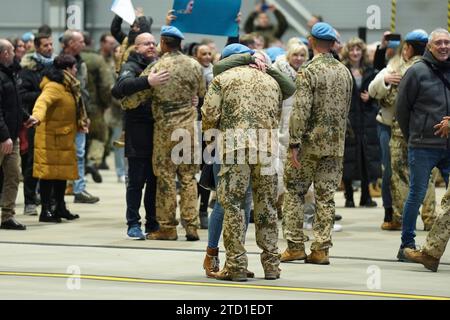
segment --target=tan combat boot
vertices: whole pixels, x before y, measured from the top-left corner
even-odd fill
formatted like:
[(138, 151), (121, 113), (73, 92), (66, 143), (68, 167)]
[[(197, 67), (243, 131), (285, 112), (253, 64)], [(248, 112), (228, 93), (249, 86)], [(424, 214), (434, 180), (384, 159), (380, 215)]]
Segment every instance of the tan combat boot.
[(280, 260), (280, 262), (285, 262), (297, 260), (305, 260), (307, 256), (304, 249), (291, 249), (287, 248), (281, 255)]
[(218, 254), (219, 252), (219, 248), (211, 248), (207, 247), (206, 253), (203, 264), (203, 268), (205, 271), (207, 277), (210, 278), (214, 278), (214, 273), (217, 273), (220, 269), (220, 262)]
[(158, 231), (152, 232), (146, 235), (147, 240), (177, 240), (178, 237), (177, 232), (175, 227), (171, 228), (167, 228), (161, 227)]
[(409, 248), (405, 248), (404, 250), (404, 254), (408, 260), (424, 265), (425, 267), (426, 268), (434, 272), (437, 272), (440, 260), (429, 255), (422, 251)]
[(197, 228), (192, 226), (187, 226), (186, 229), (186, 235), (187, 241), (196, 241), (200, 240), (199, 236), (197, 232)]
[(389, 222), (383, 222), (382, 226), (381, 224), (381, 229), (387, 231), (397, 231), (402, 229), (402, 224), (396, 221), (393, 220)]
[(277, 270), (266, 270), (264, 271), (265, 275), (265, 280), (275, 280), (280, 278), (281, 270), (279, 267)]
[(246, 270), (238, 272), (231, 272), (225, 267), (220, 271), (218, 272), (213, 274), (214, 278), (218, 280), (223, 280), (239, 282), (243, 282), (247, 281), (247, 272)]
[(311, 254), (306, 257), (305, 263), (315, 264), (324, 265), (328, 265), (330, 264), (329, 260), (328, 249), (324, 249), (326, 250), (311, 250)]

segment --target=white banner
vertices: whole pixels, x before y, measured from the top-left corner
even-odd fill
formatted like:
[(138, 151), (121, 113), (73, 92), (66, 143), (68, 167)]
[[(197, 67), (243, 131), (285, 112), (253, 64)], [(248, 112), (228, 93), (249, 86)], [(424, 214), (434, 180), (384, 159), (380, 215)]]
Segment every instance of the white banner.
[(114, 1), (111, 8), (112, 11), (119, 16), (125, 21), (131, 25), (133, 24), (136, 18), (136, 15), (134, 7), (131, 1), (132, 0), (114, 0)]

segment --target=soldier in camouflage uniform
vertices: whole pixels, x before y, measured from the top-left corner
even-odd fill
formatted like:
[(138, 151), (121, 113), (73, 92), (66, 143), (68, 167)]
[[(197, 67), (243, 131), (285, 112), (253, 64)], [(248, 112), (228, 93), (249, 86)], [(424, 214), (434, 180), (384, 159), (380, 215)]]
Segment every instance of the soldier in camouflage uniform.
[[(163, 26), (161, 34), (161, 47), (163, 55), (158, 62), (149, 66), (141, 75), (147, 77), (152, 72), (158, 72), (162, 70), (170, 71), (170, 80), (165, 86), (142, 91), (124, 99), (122, 103), (123, 107), (131, 108), (152, 97), (152, 109), (155, 120), (154, 135), (153, 167), (157, 182), (156, 208), (158, 221), (161, 229), (146, 236), (148, 240), (177, 240), (177, 234), (176, 227), (178, 223), (175, 216), (177, 204), (175, 177), (178, 176), (181, 186), (180, 197), (181, 195), (180, 208), (181, 217), (186, 223), (186, 236), (188, 241), (200, 240), (197, 231), (199, 220), (197, 205), (197, 184), (195, 176), (199, 169), (198, 165), (194, 164), (193, 150), (194, 144), (198, 142), (194, 134), (194, 128), (197, 117), (197, 109), (192, 103), (192, 98), (196, 96), (204, 96), (206, 90), (201, 65), (194, 59), (182, 54), (179, 50), (181, 41), (184, 37), (179, 30), (173, 27)], [(190, 135), (190, 142), (191, 150), (190, 155), (183, 155), (191, 160), (176, 165), (171, 158), (173, 148), (180, 142), (171, 140), (172, 133), (180, 128)]]
[[(224, 162), (219, 173), (220, 179), (217, 192), (219, 201), (224, 209), (223, 235), (226, 252), (226, 260), (224, 268), (215, 274), (215, 278), (221, 280), (246, 281), (248, 261), (244, 245), (245, 231), (245, 216), (241, 207), (248, 185), (252, 182), (257, 245), (262, 249), (261, 260), (266, 280), (274, 280), (280, 277), (278, 247), (277, 242), (278, 236), (276, 206), (277, 196), (277, 176), (273, 160), (277, 157), (270, 140), (266, 145), (258, 144), (253, 140), (244, 138), (248, 130), (265, 131), (269, 133), (277, 132), (282, 103), (282, 95), (279, 85), (271, 76), (249, 66), (241, 66), (226, 71), (213, 79), (206, 96), (202, 109), (203, 129), (207, 130), (215, 128), (225, 133), (227, 148), (220, 153)], [(253, 152), (263, 154), (271, 159), (267, 163), (259, 156), (257, 161), (250, 161), (249, 155)], [(246, 152), (242, 162), (236, 162), (238, 153)], [(230, 130), (242, 129), (242, 136), (237, 132), (229, 136)], [(233, 141), (233, 147), (229, 147), (229, 139)], [(235, 138), (243, 143), (235, 143)], [(228, 52), (226, 47), (223, 52)]]
[(447, 244), (450, 238), (450, 188), (447, 188), (447, 191), (443, 198), (441, 203), (442, 211), (436, 218), (435, 222), (432, 226), (431, 230), (427, 236), (425, 244), (421, 250), (417, 250), (406, 248), (404, 252), (406, 257), (411, 261), (421, 263), (428, 269), (435, 272), (438, 270), (440, 259), (443, 255)]
[(87, 88), (89, 92), (90, 99), (87, 107), (88, 115), (91, 121), (88, 139), (88, 148), (86, 172), (92, 174), (95, 182), (101, 182), (102, 178), (98, 171), (98, 167), (101, 165), (105, 148), (105, 143), (107, 139), (107, 128), (104, 119), (104, 113), (111, 104), (111, 90), (114, 80), (109, 67), (101, 55), (93, 51), (90, 47), (92, 43), (90, 36), (85, 35), (85, 42), (88, 49), (84, 50), (80, 55), (86, 64), (88, 72), (88, 79)]
[[(281, 255), (281, 262), (306, 259), (306, 263), (323, 264), (329, 264), (328, 249), (332, 246), (331, 233), (333, 226), (335, 214), (334, 196), (342, 177), (344, 148), (347, 119), (350, 106), (353, 83), (351, 74), (346, 67), (333, 57), (330, 51), (337, 38), (334, 29), (326, 23), (318, 23), (312, 28), (310, 40), (315, 54), (313, 59), (301, 68), (296, 81), (297, 89), (290, 121), (290, 147), (284, 173), (284, 180), (287, 191), (284, 198), (283, 225), (284, 236), (287, 240), (288, 248)], [(305, 240), (303, 232), (304, 208), (305, 196), (312, 182), (315, 187), (316, 213), (313, 225), (314, 239), (311, 248), (311, 254), (306, 256), (304, 244)]]

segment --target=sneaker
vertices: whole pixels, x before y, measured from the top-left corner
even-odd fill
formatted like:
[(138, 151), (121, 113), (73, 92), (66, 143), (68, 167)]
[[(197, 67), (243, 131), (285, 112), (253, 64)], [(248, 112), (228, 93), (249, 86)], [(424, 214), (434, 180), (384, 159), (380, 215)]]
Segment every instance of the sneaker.
[(119, 176), (118, 178), (118, 182), (121, 183), (125, 183), (126, 181), (126, 177), (124, 176)]
[(101, 199), (90, 194), (86, 191), (81, 192), (83, 193), (75, 194), (75, 198), (74, 202), (77, 203), (81, 203), (92, 204), (97, 202)]
[(342, 225), (338, 224), (334, 224), (333, 227), (333, 232), (341, 232), (343, 229)]
[(137, 226), (132, 226), (128, 228), (127, 235), (129, 239), (136, 240), (145, 240), (146, 237), (145, 236), (140, 227), (136, 225)]
[(24, 215), (35, 216), (39, 215), (38, 214), (37, 207), (35, 204), (26, 204), (24, 208)]

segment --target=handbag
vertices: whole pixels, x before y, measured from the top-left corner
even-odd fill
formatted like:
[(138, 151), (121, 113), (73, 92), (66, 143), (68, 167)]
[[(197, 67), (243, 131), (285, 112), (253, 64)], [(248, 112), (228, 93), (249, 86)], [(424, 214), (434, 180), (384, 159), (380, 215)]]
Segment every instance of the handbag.
[(204, 164), (202, 168), (200, 177), (199, 181), (199, 185), (205, 189), (207, 190), (214, 191), (216, 190), (214, 175), (213, 169), (213, 165), (212, 163), (210, 164)]

